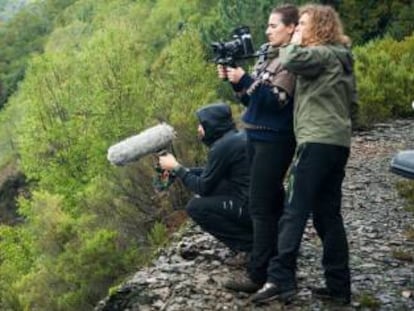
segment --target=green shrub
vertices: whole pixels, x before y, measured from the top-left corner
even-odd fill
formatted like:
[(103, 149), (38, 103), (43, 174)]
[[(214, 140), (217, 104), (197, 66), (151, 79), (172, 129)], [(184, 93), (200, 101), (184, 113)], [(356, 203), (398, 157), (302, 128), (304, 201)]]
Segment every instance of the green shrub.
[(392, 256), (397, 259), (403, 261), (410, 262), (414, 262), (414, 254), (406, 250), (400, 249), (394, 249), (392, 252)]
[(377, 310), (381, 307), (381, 303), (379, 299), (372, 295), (371, 293), (364, 292), (357, 295), (356, 300), (360, 303), (361, 307), (361, 308), (371, 310)]
[(2, 225), (0, 225), (0, 277), (0, 310), (22, 310), (23, 308), (19, 296), (19, 292), (16, 287), (14, 282), (29, 272), (38, 254), (34, 252), (33, 245), (33, 237), (30, 232), (18, 226), (13, 227)]
[(148, 240), (151, 246), (155, 249), (164, 245), (168, 238), (168, 232), (167, 228), (163, 223), (157, 222), (156, 222), (151, 230), (148, 235)]
[(357, 80), (359, 100), (359, 110), (358, 123), (362, 126), (368, 126), (376, 122), (380, 122), (390, 118), (405, 117), (413, 115), (411, 104), (414, 98), (414, 73), (411, 69), (411, 65), (414, 60), (414, 35), (400, 42), (394, 40), (390, 38), (386, 38), (382, 40), (373, 41), (366, 45), (354, 49), (355, 59), (355, 72)]
[(397, 183), (396, 187), (400, 195), (406, 199), (406, 209), (414, 213), (414, 182), (412, 181), (403, 181), (398, 183)]

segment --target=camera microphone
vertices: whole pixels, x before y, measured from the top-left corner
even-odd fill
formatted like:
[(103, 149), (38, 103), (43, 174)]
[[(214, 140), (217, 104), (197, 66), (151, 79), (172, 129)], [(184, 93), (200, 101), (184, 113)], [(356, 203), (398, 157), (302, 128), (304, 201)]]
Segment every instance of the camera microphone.
[(115, 165), (124, 165), (129, 162), (136, 161), (147, 155), (159, 152), (170, 145), (176, 136), (176, 133), (173, 127), (165, 123), (162, 123), (145, 130), (136, 135), (127, 138), (112, 146), (108, 150), (107, 157), (108, 161)]

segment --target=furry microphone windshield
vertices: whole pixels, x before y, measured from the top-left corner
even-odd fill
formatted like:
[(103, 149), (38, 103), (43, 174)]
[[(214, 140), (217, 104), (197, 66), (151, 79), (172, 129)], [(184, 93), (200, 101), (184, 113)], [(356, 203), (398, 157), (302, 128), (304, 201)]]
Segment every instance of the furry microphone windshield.
[(176, 136), (174, 128), (166, 123), (161, 123), (161, 124), (151, 127), (112, 146), (108, 150), (107, 158), (113, 165), (124, 165), (130, 162), (139, 160), (142, 157), (153, 153), (157, 153), (170, 145)]

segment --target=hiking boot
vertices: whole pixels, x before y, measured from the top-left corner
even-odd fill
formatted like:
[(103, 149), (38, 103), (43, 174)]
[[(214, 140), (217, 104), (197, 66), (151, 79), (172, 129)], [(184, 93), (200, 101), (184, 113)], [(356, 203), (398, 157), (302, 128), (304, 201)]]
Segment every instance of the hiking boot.
[(244, 275), (242, 276), (238, 276), (234, 278), (230, 279), (229, 279), (222, 285), (226, 288), (235, 291), (249, 293), (253, 293), (259, 290), (262, 286), (262, 284), (259, 284), (254, 282), (248, 277)]
[(327, 288), (313, 288), (312, 291), (312, 296), (319, 299), (333, 302), (342, 305), (349, 305), (351, 301), (351, 299), (350, 294), (345, 294), (337, 293), (333, 292)]
[(254, 296), (253, 294), (251, 301), (258, 304), (270, 302), (274, 300), (278, 300), (284, 302), (288, 302), (296, 295), (297, 291), (296, 287), (285, 288), (281, 288), (281, 287), (273, 283), (267, 282)]
[(249, 260), (249, 253), (245, 252), (240, 252), (236, 254), (236, 255), (225, 260), (224, 263), (229, 266), (236, 267), (241, 267), (246, 266)]

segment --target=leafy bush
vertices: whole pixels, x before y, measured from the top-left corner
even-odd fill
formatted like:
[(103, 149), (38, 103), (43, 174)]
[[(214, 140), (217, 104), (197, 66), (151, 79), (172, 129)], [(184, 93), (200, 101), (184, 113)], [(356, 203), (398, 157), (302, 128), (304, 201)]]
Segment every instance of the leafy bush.
[[(11, 131), (16, 132), (21, 166), (29, 180), (33, 181), (33, 197), (20, 201), (20, 211), (27, 220), (21, 229), (31, 237), (28, 247), (33, 256), (10, 283), (6, 309), (18, 304), (20, 309), (41, 310), (90, 310), (110, 286), (150, 258), (154, 249), (165, 241), (167, 234), (167, 224), (172, 204), (183, 204), (189, 194), (182, 191), (172, 192), (162, 200), (155, 199), (151, 183), (153, 161), (150, 157), (124, 168), (113, 167), (106, 160), (107, 147), (158, 122), (160, 115), (175, 127), (179, 136), (175, 145), (177, 156), (185, 163), (200, 162), (203, 154), (195, 138), (196, 128), (195, 111), (199, 106), (216, 99), (215, 86), (219, 83), (213, 65), (208, 66), (203, 48), (194, 26), (202, 15), (195, 0), (190, 6), (186, 0), (179, 0), (172, 9), (168, 1), (143, 1), (138, 4), (134, 1), (100, 1), (80, 0), (73, 10), (76, 16), (64, 15), (63, 27), (53, 32), (43, 54), (34, 56), (19, 91), (8, 104), (7, 113), (20, 112), (20, 118), (10, 125)], [(11, 272), (18, 270), (6, 257)], [(8, 276), (7, 272), (0, 269), (1, 279)], [(186, 25), (177, 31), (179, 23)]]
[(150, 244), (153, 248), (156, 248), (164, 245), (168, 238), (168, 232), (166, 227), (163, 223), (157, 222), (156, 222), (151, 230), (148, 235), (148, 239)]
[(400, 42), (388, 38), (381, 40), (373, 41), (364, 46), (356, 47), (354, 51), (356, 61), (355, 66), (355, 71), (357, 79), (359, 99), (359, 124), (362, 126), (368, 126), (375, 122), (383, 121), (389, 118), (413, 116), (411, 104), (414, 92), (414, 73), (411, 69), (411, 65), (414, 60), (414, 35)]
[(399, 182), (397, 185), (397, 189), (400, 195), (406, 199), (407, 204), (406, 209), (414, 213), (414, 181), (402, 181), (404, 182)]
[(25, 230), (23, 228), (0, 225), (0, 250), (1, 248), (0, 257), (0, 310), (22, 310), (23, 308), (18, 295), (19, 293), (15, 285), (15, 281), (19, 279), (30, 271), (34, 261), (35, 255), (32, 243), (33, 237)]

